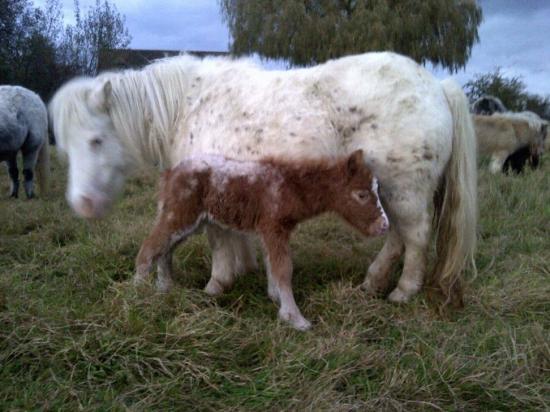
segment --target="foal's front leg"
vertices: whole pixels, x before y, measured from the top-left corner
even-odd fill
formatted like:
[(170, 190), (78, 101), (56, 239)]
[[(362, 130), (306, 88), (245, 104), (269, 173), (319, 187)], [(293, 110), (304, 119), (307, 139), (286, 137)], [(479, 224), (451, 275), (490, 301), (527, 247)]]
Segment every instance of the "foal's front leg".
[(308, 320), (304, 318), (295, 302), (291, 285), (292, 277), (292, 265), (289, 247), (289, 233), (284, 233), (271, 232), (262, 235), (262, 242), (265, 250), (268, 275), (271, 279), (272, 284), (269, 286), (277, 291), (270, 291), (270, 294), (275, 292), (279, 299), (280, 307), (278, 314), (279, 318), (291, 324), (294, 328), (304, 331), (310, 328), (311, 324)]
[(191, 227), (187, 232), (184, 227), (179, 233), (185, 233), (187, 236), (176, 236), (175, 231), (168, 227), (161, 219), (155, 226), (148, 236), (143, 242), (136, 260), (136, 272), (133, 280), (135, 285), (143, 283), (150, 274), (153, 264), (157, 262), (158, 270), (158, 275), (156, 285), (159, 291), (165, 293), (169, 291), (173, 285), (172, 276), (172, 250), (175, 244), (180, 242), (192, 232)]

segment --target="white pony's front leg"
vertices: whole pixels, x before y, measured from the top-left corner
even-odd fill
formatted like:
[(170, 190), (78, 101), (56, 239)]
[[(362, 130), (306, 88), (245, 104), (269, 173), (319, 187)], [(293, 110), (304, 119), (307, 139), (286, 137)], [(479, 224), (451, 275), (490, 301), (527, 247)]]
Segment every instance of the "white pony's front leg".
[(235, 270), (236, 274), (243, 274), (259, 270), (258, 269), (258, 265), (255, 247), (253, 238), (249, 235), (232, 232), (234, 238), (232, 244), (234, 248), (234, 255), (236, 263)]
[(172, 251), (170, 251), (165, 254), (161, 256), (157, 262), (157, 273), (156, 286), (157, 290), (161, 293), (167, 293), (173, 288), (174, 284), (172, 276)]
[(236, 234), (230, 231), (213, 224), (209, 224), (206, 229), (208, 239), (212, 252), (212, 268), (211, 277), (205, 288), (205, 292), (212, 296), (216, 296), (221, 295), (224, 291), (232, 286), (235, 280), (236, 268), (235, 249), (233, 245), (235, 241)]
[(205, 288), (205, 292), (212, 296), (218, 296), (233, 285), (237, 275), (257, 270), (257, 260), (253, 241), (249, 236), (229, 230), (221, 228), (215, 225), (208, 225), (206, 230), (210, 246), (212, 250), (212, 270), (211, 277)]

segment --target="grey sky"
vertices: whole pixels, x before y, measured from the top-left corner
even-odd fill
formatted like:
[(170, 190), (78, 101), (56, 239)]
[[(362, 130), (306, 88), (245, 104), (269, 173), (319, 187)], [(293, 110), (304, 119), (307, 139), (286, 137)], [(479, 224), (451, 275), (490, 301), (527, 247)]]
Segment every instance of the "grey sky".
[[(484, 15), (484, 20), (479, 30), (480, 42), (474, 46), (471, 58), (465, 70), (454, 75), (462, 84), (477, 73), (486, 73), (500, 66), (506, 75), (520, 76), (531, 92), (545, 95), (550, 93), (550, 10), (550, 0), (480, 0)], [(221, 51), (227, 50), (229, 39), (228, 31), (221, 19), (217, 0), (114, 0), (118, 10), (126, 16), (126, 23), (133, 38), (130, 48)], [(66, 21), (71, 21), (73, 0), (63, 0)], [(439, 77), (448, 77), (448, 73), (437, 68), (434, 73)], [(85, 10), (88, 5), (95, 2), (88, 0), (80, 0), (81, 8)], [(41, 4), (42, 0), (35, 0), (36, 4)]]

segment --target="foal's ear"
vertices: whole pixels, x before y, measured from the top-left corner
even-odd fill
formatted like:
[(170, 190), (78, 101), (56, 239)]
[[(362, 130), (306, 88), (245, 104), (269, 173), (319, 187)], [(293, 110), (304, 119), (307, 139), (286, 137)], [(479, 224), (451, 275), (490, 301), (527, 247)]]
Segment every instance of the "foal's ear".
[(363, 151), (360, 149), (353, 152), (348, 159), (347, 167), (349, 175), (355, 175), (360, 168), (364, 165), (364, 162)]
[(108, 80), (103, 82), (95, 88), (90, 91), (89, 97), (89, 101), (92, 106), (102, 112), (107, 112), (112, 91), (112, 85), (110, 80)]

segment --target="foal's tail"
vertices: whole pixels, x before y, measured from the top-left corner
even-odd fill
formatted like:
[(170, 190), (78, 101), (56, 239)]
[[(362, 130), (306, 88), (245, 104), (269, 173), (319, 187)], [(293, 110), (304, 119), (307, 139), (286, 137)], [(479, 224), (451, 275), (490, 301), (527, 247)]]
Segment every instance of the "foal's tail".
[(451, 303), (457, 306), (462, 306), (462, 294), (463, 272), (468, 263), (472, 264), (475, 271), (474, 255), (476, 244), (477, 212), (477, 144), (472, 119), (469, 112), (467, 99), (461, 88), (453, 80), (446, 80), (441, 83), (453, 116), (453, 131), (452, 152), (435, 199), (435, 213), (437, 236), (437, 259), (432, 278), (434, 282), (442, 291), (446, 299), (446, 304)]
[(40, 149), (39, 148), (38, 158), (36, 166), (37, 179), (40, 191), (40, 196), (44, 197), (48, 191), (50, 174), (50, 163), (49, 144), (47, 134), (46, 136)]

